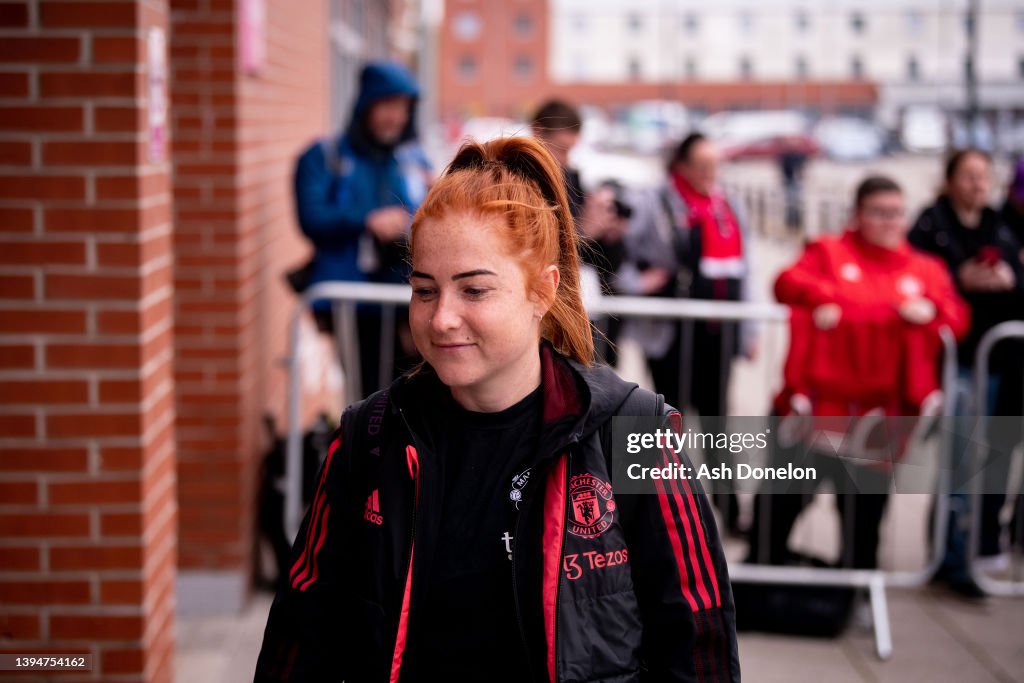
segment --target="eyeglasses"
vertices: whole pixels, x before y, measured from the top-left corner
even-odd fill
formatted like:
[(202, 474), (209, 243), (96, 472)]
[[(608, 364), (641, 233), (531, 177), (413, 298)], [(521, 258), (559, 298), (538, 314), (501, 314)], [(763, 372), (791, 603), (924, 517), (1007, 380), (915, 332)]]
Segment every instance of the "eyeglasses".
[(906, 208), (893, 208), (867, 207), (862, 210), (864, 216), (872, 220), (887, 221), (903, 220), (906, 216)]

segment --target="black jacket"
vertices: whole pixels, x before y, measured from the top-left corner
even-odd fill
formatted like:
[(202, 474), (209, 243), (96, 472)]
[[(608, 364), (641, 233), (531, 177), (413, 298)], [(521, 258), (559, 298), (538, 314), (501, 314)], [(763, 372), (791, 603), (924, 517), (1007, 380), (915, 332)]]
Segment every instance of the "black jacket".
[[(543, 344), (542, 459), (523, 488), (513, 545), (513, 586), (523, 643), (535, 681), (740, 681), (732, 594), (713, 515), (702, 491), (674, 481), (659, 495), (612, 495), (604, 427), (635, 388), (606, 368), (582, 368)], [(399, 681), (409, 622), (416, 619), (416, 586), (430, 560), (437, 519), (436, 480), (422, 430), (417, 408), (437, 379), (429, 368), (346, 410), (320, 475), (317, 493), (296, 540), (290, 580), (273, 602), (254, 681)], [(582, 521), (571, 503), (582, 494), (597, 511)]]
[[(971, 309), (971, 327), (966, 337), (957, 347), (961, 367), (973, 367), (976, 348), (980, 340), (991, 328), (1004, 321), (1021, 319), (1024, 314), (1024, 265), (1020, 260), (1021, 246), (997, 212), (987, 206), (983, 211), (980, 225), (974, 229), (968, 229), (961, 224), (949, 199), (941, 195), (934, 205), (925, 209), (919, 217), (908, 235), (908, 240), (913, 246), (938, 256), (945, 261), (960, 293)], [(994, 247), (1013, 271), (1016, 282), (1013, 290), (1002, 292), (981, 292), (964, 290), (957, 276), (958, 270), (965, 262), (976, 257), (982, 247)], [(1020, 347), (1013, 343), (1004, 343), (997, 346), (992, 359), (992, 369), (1004, 373)]]

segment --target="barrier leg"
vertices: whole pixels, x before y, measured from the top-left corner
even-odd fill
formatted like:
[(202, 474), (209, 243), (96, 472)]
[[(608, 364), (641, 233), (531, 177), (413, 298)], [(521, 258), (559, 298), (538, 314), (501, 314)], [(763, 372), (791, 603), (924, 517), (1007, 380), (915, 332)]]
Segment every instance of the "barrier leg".
[(876, 649), (877, 654), (882, 661), (887, 660), (891, 656), (893, 649), (883, 574), (879, 573), (871, 580), (869, 591), (873, 619)]

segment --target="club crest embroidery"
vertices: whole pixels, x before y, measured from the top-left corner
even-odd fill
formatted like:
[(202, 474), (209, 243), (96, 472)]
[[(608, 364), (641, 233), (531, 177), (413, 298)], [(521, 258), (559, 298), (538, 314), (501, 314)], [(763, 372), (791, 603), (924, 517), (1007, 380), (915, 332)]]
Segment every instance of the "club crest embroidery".
[(612, 490), (609, 484), (588, 473), (574, 476), (570, 479), (569, 488), (570, 508), (568, 512), (568, 531), (574, 535), (585, 538), (595, 538), (609, 528), (613, 521), (616, 505), (612, 497)]

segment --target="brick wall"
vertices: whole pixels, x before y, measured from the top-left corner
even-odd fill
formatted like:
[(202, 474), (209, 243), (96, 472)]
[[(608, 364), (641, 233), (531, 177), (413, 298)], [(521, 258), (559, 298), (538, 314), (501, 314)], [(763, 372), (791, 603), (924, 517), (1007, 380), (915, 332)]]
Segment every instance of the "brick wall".
[(240, 71), (237, 50), (238, 13), (235, 0), (171, 0), (172, 105), (174, 130), (175, 266), (176, 360), (180, 502), (180, 603), (185, 610), (232, 611), (244, 602), (251, 572), (258, 457), (266, 446), (260, 421), (265, 411), (283, 415), (285, 370), (281, 367), (292, 300), (281, 273), (303, 261), (308, 251), (294, 224), (290, 185), (294, 161), (301, 148), (327, 129), (327, 4), (323, 1), (303, 3), (301, 11), (290, 0), (266, 0), (265, 63), (258, 72), (246, 75)]
[(61, 2), (30, 0), (0, 4), (0, 389), (0, 651), (84, 651), (93, 654), (97, 666), (87, 680), (172, 681), (176, 525), (173, 398), (171, 200), (168, 162), (150, 159), (147, 141), (147, 37), (151, 29), (166, 29), (165, 1)]

